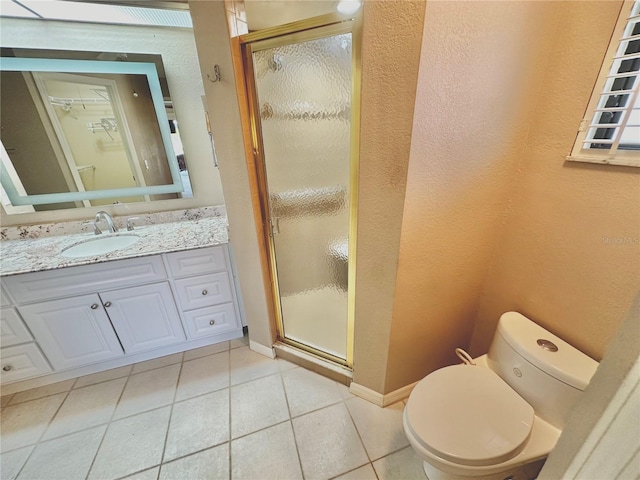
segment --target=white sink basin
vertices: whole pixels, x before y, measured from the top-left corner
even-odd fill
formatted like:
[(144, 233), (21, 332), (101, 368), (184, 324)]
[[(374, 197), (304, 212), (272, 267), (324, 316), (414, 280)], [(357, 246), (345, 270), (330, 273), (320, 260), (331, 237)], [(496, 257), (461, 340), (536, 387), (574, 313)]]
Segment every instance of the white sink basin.
[(102, 255), (108, 253), (128, 247), (134, 244), (141, 238), (136, 235), (125, 234), (121, 235), (100, 236), (74, 245), (66, 248), (61, 253), (62, 256), (74, 258), (78, 257)]

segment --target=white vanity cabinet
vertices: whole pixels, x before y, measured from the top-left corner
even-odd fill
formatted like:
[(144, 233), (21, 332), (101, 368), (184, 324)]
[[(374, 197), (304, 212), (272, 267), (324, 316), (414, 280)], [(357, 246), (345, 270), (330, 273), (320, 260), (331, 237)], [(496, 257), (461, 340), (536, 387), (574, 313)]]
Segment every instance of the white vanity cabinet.
[(125, 352), (130, 353), (136, 353), (185, 341), (185, 335), (168, 282), (154, 284), (140, 286), (101, 293), (100, 298), (119, 337)]
[(39, 345), (54, 368), (60, 370), (105, 360), (124, 355), (123, 350), (97, 294), (85, 295), (37, 303), (20, 307), (20, 311), (26, 323), (37, 339)]
[(166, 258), (169, 271), (173, 278), (174, 289), (182, 312), (184, 324), (189, 339), (197, 339), (232, 331), (241, 327), (233, 285), (229, 258), (227, 250), (214, 248), (179, 252), (168, 254)]
[(16, 308), (12, 306), (12, 301), (4, 289), (0, 287), (2, 306), (0, 314), (0, 381), (4, 383), (17, 381), (51, 372), (51, 367), (35, 342), (30, 332), (22, 320)]
[[(19, 390), (141, 361), (243, 336), (227, 248), (223, 245), (213, 247), (113, 261), (3, 277), (2, 282), (8, 293), (2, 296), (11, 304), (2, 307), (2, 366), (12, 354), (14, 365), (2, 372), (3, 388), (9, 383), (36, 377), (21, 384)], [(32, 367), (22, 366), (18, 374), (17, 354), (23, 366), (30, 362), (24, 358), (31, 358)]]

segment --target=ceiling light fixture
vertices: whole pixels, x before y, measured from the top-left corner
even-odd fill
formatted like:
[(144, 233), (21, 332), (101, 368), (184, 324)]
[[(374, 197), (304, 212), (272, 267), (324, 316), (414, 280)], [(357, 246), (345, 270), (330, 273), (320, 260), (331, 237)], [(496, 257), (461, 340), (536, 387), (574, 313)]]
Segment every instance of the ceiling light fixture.
[(360, 8), (363, 3), (359, 0), (341, 0), (338, 4), (336, 8), (339, 13), (345, 15), (352, 15), (356, 13)]

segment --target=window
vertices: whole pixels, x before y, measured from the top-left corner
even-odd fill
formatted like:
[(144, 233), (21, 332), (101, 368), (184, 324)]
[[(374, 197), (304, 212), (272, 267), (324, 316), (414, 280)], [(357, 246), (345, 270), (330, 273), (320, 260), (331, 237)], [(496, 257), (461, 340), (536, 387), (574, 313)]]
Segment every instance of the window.
[(640, 1), (625, 1), (615, 29), (614, 35), (585, 115), (580, 127), (574, 147), (568, 160), (619, 165), (640, 166)]

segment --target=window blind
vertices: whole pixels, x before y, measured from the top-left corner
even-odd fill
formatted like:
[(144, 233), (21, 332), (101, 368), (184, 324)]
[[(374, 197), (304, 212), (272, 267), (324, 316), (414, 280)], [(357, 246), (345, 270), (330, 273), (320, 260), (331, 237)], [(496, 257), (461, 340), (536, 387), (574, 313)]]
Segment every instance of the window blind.
[(606, 57), (584, 118), (580, 126), (576, 141), (569, 160), (611, 164), (640, 166), (640, 1), (635, 0), (624, 3), (609, 50)]

